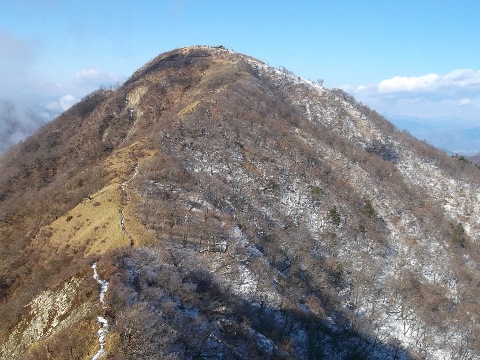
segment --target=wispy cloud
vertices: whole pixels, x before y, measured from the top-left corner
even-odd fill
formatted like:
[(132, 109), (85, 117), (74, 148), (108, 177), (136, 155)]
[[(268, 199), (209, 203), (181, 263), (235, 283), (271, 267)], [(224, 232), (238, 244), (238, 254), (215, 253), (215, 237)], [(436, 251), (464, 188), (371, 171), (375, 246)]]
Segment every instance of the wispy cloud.
[(76, 73), (75, 75), (75, 79), (78, 85), (85, 88), (111, 85), (121, 80), (120, 77), (112, 73), (103, 72), (93, 68), (88, 68)]
[(63, 112), (67, 110), (76, 103), (80, 100), (80, 99), (72, 95), (63, 95), (65, 96), (61, 96), (58, 100), (52, 101), (47, 102), (45, 106), (48, 111), (54, 114), (58, 114)]

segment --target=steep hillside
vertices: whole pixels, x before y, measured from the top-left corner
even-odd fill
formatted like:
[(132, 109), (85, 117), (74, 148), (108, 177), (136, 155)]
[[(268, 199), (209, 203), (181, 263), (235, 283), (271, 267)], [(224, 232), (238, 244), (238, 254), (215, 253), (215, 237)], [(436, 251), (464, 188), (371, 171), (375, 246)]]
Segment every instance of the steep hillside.
[(397, 130), (393, 125), (340, 90), (327, 89), (249, 57), (218, 47), (189, 47), (165, 53), (143, 66), (119, 89), (93, 93), (4, 156), (0, 171), (0, 359), (196, 359), (474, 359), (480, 357), (479, 320), (480, 171), (476, 166), (442, 152)]

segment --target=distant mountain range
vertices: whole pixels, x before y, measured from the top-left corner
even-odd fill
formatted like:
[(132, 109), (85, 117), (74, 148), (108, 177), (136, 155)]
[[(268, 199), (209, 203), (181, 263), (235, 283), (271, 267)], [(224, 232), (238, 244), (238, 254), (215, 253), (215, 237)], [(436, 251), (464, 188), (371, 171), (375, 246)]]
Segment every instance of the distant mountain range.
[(424, 140), (449, 154), (473, 155), (480, 152), (480, 129), (479, 122), (468, 121), (457, 119), (427, 119), (390, 116), (385, 116), (400, 129), (405, 129), (420, 140)]

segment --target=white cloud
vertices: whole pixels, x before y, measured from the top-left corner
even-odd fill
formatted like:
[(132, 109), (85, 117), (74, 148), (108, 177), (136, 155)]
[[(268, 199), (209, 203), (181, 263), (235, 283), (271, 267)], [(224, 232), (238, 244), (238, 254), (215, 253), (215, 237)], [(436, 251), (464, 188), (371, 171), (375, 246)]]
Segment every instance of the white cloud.
[(372, 84), (364, 84), (356, 87), (342, 86), (344, 90), (352, 94), (359, 100), (382, 113), (386, 113), (396, 116), (403, 116), (423, 118), (459, 118), (473, 120), (479, 120), (480, 115), (480, 71), (469, 69), (458, 69), (444, 75), (431, 73), (419, 76), (397, 76)]
[(72, 95), (64, 95), (57, 100), (48, 102), (45, 106), (47, 110), (55, 115), (57, 115), (67, 110), (72, 106), (79, 101), (79, 99)]
[(396, 76), (390, 79), (383, 80), (378, 84), (378, 88), (379, 92), (383, 93), (402, 92), (407, 91), (405, 92), (431, 91), (438, 87), (438, 83), (439, 75), (435, 74), (428, 74), (423, 76), (415, 77), (404, 77)]
[(469, 69), (461, 69), (459, 70), (455, 70), (448, 74), (443, 77), (443, 82), (445, 86), (466, 87), (471, 87), (476, 88), (480, 87), (480, 71), (476, 71)]
[(389, 79), (383, 80), (377, 86), (379, 92), (384, 93), (407, 92), (434, 92), (439, 91), (449, 93), (453, 91), (464, 91), (473, 90), (478, 91), (480, 87), (480, 71), (476, 71), (469, 69), (457, 69), (445, 75), (441, 75), (432, 73), (420, 76), (413, 76), (409, 77), (405, 76), (395, 76)]

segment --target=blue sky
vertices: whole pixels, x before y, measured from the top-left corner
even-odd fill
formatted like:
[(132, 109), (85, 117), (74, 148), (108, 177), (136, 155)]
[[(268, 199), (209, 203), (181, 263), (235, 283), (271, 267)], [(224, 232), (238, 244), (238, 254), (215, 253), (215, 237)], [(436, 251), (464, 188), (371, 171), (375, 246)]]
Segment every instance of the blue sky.
[(50, 102), (50, 107), (64, 108), (99, 86), (123, 81), (147, 61), (165, 51), (194, 44), (219, 45), (256, 57), (274, 66), (283, 66), (301, 76), (313, 80), (324, 79), (326, 87), (341, 87), (380, 112), (393, 117), (408, 117), (440, 121), (460, 121), (475, 124), (479, 120), (480, 106), (480, 0), (409, 0), (269, 1), (160, 0), (154, 1), (90, 0), (0, 0), (0, 97), (20, 95), (42, 96)]

